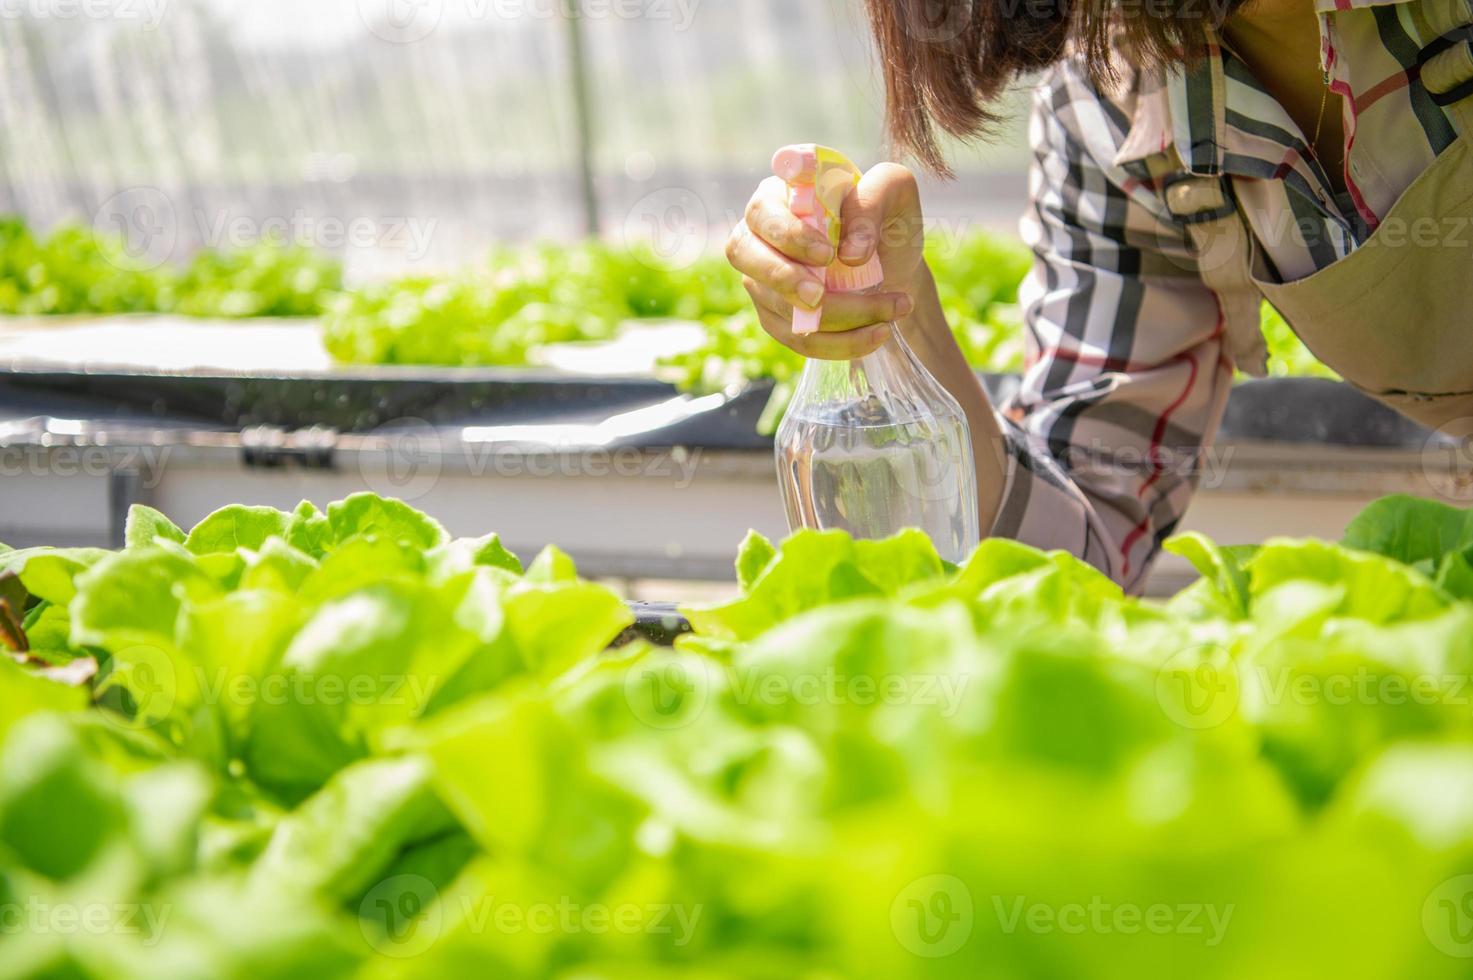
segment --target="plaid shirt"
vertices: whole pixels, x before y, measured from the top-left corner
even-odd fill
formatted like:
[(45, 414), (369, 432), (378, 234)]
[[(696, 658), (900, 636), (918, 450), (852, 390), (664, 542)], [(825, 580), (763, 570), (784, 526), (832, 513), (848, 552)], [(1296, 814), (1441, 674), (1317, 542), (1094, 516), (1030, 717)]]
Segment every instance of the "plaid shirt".
[[(1215, 294), (1199, 279), (1187, 230), (1166, 207), (1161, 181), (1175, 172), (1228, 175), (1255, 237), (1281, 282), (1301, 278), (1347, 255), (1369, 236), (1405, 188), (1458, 136), (1452, 122), (1426, 91), (1417, 59), (1424, 46), (1473, 19), (1473, 0), (1318, 0), (1322, 65), (1331, 89), (1344, 96), (1347, 192), (1337, 195), (1289, 114), (1224, 45), (1214, 40), (1207, 58), (1190, 70), (1161, 75), (1131, 72), (1107, 92), (1091, 84), (1079, 63), (1063, 62), (1046, 76), (1036, 91), (1031, 124), (1030, 208), (1021, 228), (1037, 259), (1021, 295), (1028, 331), (1028, 366), (1021, 392), (1002, 409), (1011, 456), (1009, 483), (993, 533), (1076, 554), (1138, 592), (1162, 541), (1174, 532), (1196, 488), (1199, 463), (1220, 421), (1234, 377)], [(1437, 62), (1438, 70), (1473, 73), (1473, 55), (1467, 45)]]

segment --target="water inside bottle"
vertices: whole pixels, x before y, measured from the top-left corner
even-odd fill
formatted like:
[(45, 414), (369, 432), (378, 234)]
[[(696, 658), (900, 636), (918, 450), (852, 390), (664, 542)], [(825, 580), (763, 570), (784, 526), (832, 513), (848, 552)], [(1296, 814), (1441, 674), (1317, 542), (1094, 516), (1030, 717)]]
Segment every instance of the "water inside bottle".
[(814, 364), (815, 371), (844, 372), (860, 376), (811, 386), (815, 389), (849, 388), (848, 396), (805, 398), (802, 384), (778, 432), (778, 477), (791, 528), (842, 529), (862, 538), (886, 538), (909, 527), (926, 532), (943, 559), (960, 563), (978, 543), (977, 495), (968, 427), (963, 412), (906, 350), (882, 352), (885, 373), (898, 373), (889, 363), (911, 363), (922, 376), (872, 387), (864, 375), (866, 358), (851, 364)]

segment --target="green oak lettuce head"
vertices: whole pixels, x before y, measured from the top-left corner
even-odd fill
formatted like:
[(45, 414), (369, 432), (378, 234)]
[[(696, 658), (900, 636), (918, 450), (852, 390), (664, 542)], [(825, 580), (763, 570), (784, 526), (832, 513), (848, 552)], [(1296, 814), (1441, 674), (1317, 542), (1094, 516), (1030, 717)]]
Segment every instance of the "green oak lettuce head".
[(432, 519), (398, 502), (362, 494), (320, 509), (226, 508), (188, 531), (146, 507), (133, 510), (122, 551), (0, 550), (0, 598), (23, 645), (0, 665), (0, 902), (153, 909), (144, 932), (0, 934), (0, 976), (406, 978), (477, 975), (513, 978), (1020, 977), (1465, 976), (1473, 788), (1473, 606), (1462, 590), (1463, 512), (1392, 498), (1362, 514), (1341, 544), (1283, 539), (1239, 549), (1187, 535), (1172, 546), (1200, 568), (1203, 580), (1168, 602), (1130, 598), (1096, 570), (1068, 556), (994, 539), (952, 568), (916, 533), (874, 543), (809, 531), (777, 544), (751, 535), (736, 560), (737, 597), (688, 612), (696, 632), (667, 650), (640, 643), (607, 649), (630, 619), (624, 604), (550, 548), (525, 566), (493, 537), (454, 540)]

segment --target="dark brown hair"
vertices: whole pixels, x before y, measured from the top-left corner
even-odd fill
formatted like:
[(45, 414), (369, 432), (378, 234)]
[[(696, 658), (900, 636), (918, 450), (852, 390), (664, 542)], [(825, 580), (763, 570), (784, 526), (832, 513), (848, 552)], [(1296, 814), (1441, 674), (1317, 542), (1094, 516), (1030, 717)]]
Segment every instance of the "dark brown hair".
[(1204, 48), (1206, 21), (1220, 22), (1244, 0), (897, 0), (866, 0), (886, 83), (889, 135), (897, 150), (911, 154), (934, 173), (950, 174), (940, 148), (937, 129), (960, 138), (976, 136), (997, 120), (990, 106), (1018, 76), (1041, 70), (1062, 58), (1067, 48), (1077, 53), (1097, 82), (1113, 76), (1112, 51), (1117, 43), (1139, 64), (1162, 64), (1191, 59)]

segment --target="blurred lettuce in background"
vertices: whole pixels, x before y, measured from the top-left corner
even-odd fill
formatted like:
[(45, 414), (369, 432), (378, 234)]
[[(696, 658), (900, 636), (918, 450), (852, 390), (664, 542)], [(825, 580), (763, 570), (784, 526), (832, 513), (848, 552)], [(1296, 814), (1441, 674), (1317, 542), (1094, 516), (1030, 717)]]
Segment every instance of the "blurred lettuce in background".
[(184, 267), (149, 262), (129, 254), (122, 238), (80, 226), (63, 226), (40, 238), (18, 218), (0, 219), (0, 313), (18, 315), (57, 315), (141, 313), (175, 313), (187, 316), (221, 318), (316, 316), (322, 312), (328, 298), (342, 290), (342, 275), (339, 263), (314, 250), (264, 241), (248, 248), (228, 251), (202, 249)]
[[(324, 344), (335, 359), (346, 364), (414, 364), (456, 366), (529, 366), (549, 345), (607, 341), (630, 321), (702, 321), (709, 331), (703, 344), (660, 358), (657, 373), (686, 391), (705, 394), (750, 381), (776, 382), (769, 415), (775, 425), (803, 359), (762, 332), (737, 274), (719, 257), (672, 266), (643, 246), (628, 248), (598, 242), (499, 249), (457, 273), (402, 278), (345, 288), (339, 263), (312, 249), (268, 242), (237, 250), (202, 249), (186, 266), (148, 265), (130, 256), (119, 238), (70, 225), (38, 238), (18, 219), (0, 220), (0, 313), (31, 315), (64, 314), (170, 313), (204, 318), (321, 317)], [(1011, 238), (976, 231), (963, 235), (932, 234), (925, 251), (947, 319), (968, 362), (981, 371), (1008, 373), (1024, 368), (1025, 343), (1017, 290), (1032, 261), (1028, 252)], [(1265, 304), (1263, 325), (1270, 352), (1270, 369), (1275, 375), (1335, 376), (1315, 360), (1280, 317)]]
[(543, 245), (520, 249), (497, 249), (485, 260), (453, 275), (414, 277), (367, 285), (344, 296), (324, 320), (324, 342), (335, 358), (350, 364), (427, 364), (461, 366), (524, 366), (538, 349), (556, 343), (608, 340), (625, 322), (636, 319), (708, 320), (733, 315), (749, 304), (738, 277), (722, 259), (704, 257), (687, 266), (670, 267), (643, 248), (628, 249), (590, 242), (577, 245)]

